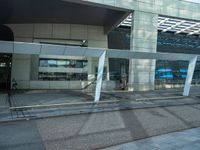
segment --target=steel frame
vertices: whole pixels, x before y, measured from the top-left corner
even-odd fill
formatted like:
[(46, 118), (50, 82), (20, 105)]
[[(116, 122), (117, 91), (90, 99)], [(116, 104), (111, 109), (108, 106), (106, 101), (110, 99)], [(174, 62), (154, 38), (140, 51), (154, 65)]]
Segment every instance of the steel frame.
[(95, 57), (99, 58), (98, 66), (97, 85), (96, 83), (95, 97), (94, 101), (99, 103), (100, 98), (102, 82), (103, 78), (103, 74), (105, 59), (106, 57), (111, 58), (137, 59), (168, 60), (182, 60), (189, 61), (188, 72), (185, 83), (183, 94), (183, 96), (187, 96), (189, 95), (192, 79), (197, 60), (200, 59), (200, 55), (186, 54), (163, 53), (157, 53), (139, 52), (135, 52), (128, 50), (116, 50), (110, 49), (90, 48), (86, 48), (67, 46), (48, 44), (30, 43), (20, 42), (0, 41), (0, 53), (24, 54), (45, 55), (59, 55), (74, 56)]
[[(158, 22), (157, 26), (158, 30), (162, 32), (166, 32), (171, 31), (169, 32), (174, 32), (174, 34), (176, 34), (183, 33), (189, 35), (200, 35), (200, 22), (187, 20), (182, 19), (172, 18), (161, 16), (158, 17)], [(130, 15), (119, 25), (123, 26), (127, 26), (131, 27), (132, 23), (132, 15)]]

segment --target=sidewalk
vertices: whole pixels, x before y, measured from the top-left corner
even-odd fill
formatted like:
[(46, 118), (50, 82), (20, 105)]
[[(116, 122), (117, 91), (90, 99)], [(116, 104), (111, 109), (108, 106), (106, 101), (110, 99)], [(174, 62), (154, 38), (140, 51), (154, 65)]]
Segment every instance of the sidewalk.
[[(189, 105), (168, 107), (160, 107), (144, 109), (137, 109), (121, 111), (114, 111), (98, 113), (92, 113), (77, 115), (44, 118), (42, 119), (35, 119), (27, 121), (16, 121), (0, 123), (0, 150), (17, 150), (15, 149), (24, 150), (67, 150), (90, 150), (106, 148), (116, 145), (135, 141), (151, 137), (174, 132), (200, 127), (200, 104), (193, 105)], [(186, 136), (181, 135), (168, 141), (173, 143), (176, 139), (180, 142), (179, 144), (187, 147), (186, 142), (190, 140), (196, 140), (196, 138), (193, 134), (186, 139), (181, 139)], [(151, 141), (149, 145), (139, 148), (142, 150), (146, 149), (147, 150), (156, 149), (154, 144)], [(166, 147), (170, 144), (163, 144), (162, 138), (160, 138), (161, 145)], [(195, 145), (197, 141), (194, 141), (193, 145)], [(148, 143), (141, 142), (145, 145)], [(157, 144), (160, 140), (156, 140)], [(200, 135), (199, 132), (195, 135)], [(151, 148), (150, 144), (154, 145)], [(163, 140), (166, 141), (167, 138)], [(190, 148), (189, 150), (194, 150)]]
[(183, 130), (185, 131), (175, 132), (171, 133), (153, 137), (140, 140), (124, 144), (103, 149), (104, 150), (199, 150), (200, 148), (200, 128), (193, 128), (195, 129)]
[(0, 122), (1, 120), (1, 119), (6, 120), (10, 120), (11, 119), (10, 114), (9, 106), (7, 98), (7, 94), (1, 93), (0, 96)]
[(193, 88), (189, 97), (185, 97), (181, 96), (181, 89), (176, 89), (160, 90), (141, 92), (127, 92), (123, 91), (107, 92), (102, 93), (102, 97), (100, 103), (94, 103), (92, 98), (91, 93), (85, 93), (81, 91), (53, 90), (43, 90), (17, 91), (16, 93), (12, 93), (10, 97), (11, 107), (9, 107), (8, 103), (7, 94), (0, 94), (0, 121), (6, 121), (26, 119), (40, 118), (58, 116), (67, 115), (88, 113), (97, 112), (111, 111), (133, 109), (152, 108), (157, 107), (178, 106), (185, 105), (189, 105), (200, 104), (200, 97), (198, 96), (199, 92), (199, 87)]

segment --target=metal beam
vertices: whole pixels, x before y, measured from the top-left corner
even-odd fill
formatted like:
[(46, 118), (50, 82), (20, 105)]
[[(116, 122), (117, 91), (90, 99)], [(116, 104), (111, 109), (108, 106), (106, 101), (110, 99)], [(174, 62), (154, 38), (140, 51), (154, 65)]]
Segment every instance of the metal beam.
[(165, 20), (160, 20), (158, 24), (159, 27), (161, 25), (170, 19), (168, 18), (163, 19)]
[(200, 25), (200, 23), (196, 23), (188, 27), (182, 29), (174, 33), (177, 34), (178, 34), (182, 32), (186, 31), (199, 25)]
[(107, 51), (106, 56), (106, 57), (111, 58), (115, 58), (136, 59), (144, 59), (163, 60), (183, 60), (190, 61), (194, 56), (198, 56), (200, 55), (189, 54), (161, 53), (141, 52), (136, 52), (128, 50), (122, 50), (106, 49), (82, 47), (65, 46), (61, 45), (50, 44), (30, 43), (20, 42), (0, 41), (0, 53), (6, 53), (21, 54), (25, 54), (46, 55), (50, 55), (71, 56), (78, 56), (91, 57), (95, 57), (99, 58), (105, 50)]
[(191, 35), (196, 34), (200, 32), (200, 29), (199, 29), (197, 30), (196, 30), (192, 32), (189, 33), (188, 36)]
[(95, 96), (95, 100), (93, 101), (98, 102), (100, 101), (100, 97), (102, 84), (103, 77), (104, 65), (105, 61), (106, 51), (104, 51), (102, 55), (99, 57), (98, 68), (97, 80), (96, 83), (97, 81), (96, 85)]
[(196, 56), (192, 58), (189, 62), (188, 70), (186, 79), (184, 89), (183, 96), (189, 96), (190, 89), (191, 85), (194, 72), (197, 60), (197, 56)]
[(180, 25), (186, 21), (180, 21), (182, 22), (177, 22), (177, 23), (171, 26), (166, 29), (163, 30), (162, 33), (166, 32), (173, 29), (174, 28)]
[(104, 65), (105, 61), (105, 57), (112, 58), (138, 59), (143, 59), (164, 60), (183, 60), (190, 61), (188, 69), (188, 72), (185, 84), (183, 95), (188, 96), (189, 94), (190, 87), (197, 59), (198, 57), (200, 61), (200, 55), (188, 54), (163, 53), (157, 53), (139, 52), (135, 52), (128, 50), (121, 50), (105, 49), (89, 48), (73, 47), (60, 45), (46, 44), (27, 43), (21, 42), (0, 41), (0, 53), (26, 54), (45, 55), (77, 56), (91, 57), (95, 57), (99, 58), (98, 71), (97, 82), (95, 94), (95, 102), (98, 102), (100, 99), (100, 95), (102, 82)]
[[(162, 16), (159, 16), (158, 19), (157, 29), (161, 31), (162, 32), (168, 32), (166, 31), (174, 32), (174, 34), (185, 33), (189, 35), (195, 34), (200, 35), (200, 32), (193, 32), (196, 30), (195, 27), (199, 28), (200, 22), (187, 20), (175, 18), (171, 18)], [(123, 21), (122, 22), (122, 23), (118, 25), (121, 26), (119, 25), (123, 26), (126, 26), (131, 27), (132, 22), (131, 18), (131, 14), (128, 18)], [(193, 31), (190, 31), (191, 30)]]
[(170, 53), (158, 53), (142, 52), (135, 52), (128, 50), (117, 50), (109, 49), (107, 52), (107, 56), (105, 57), (112, 58), (118, 58), (135, 59), (144, 59), (161, 60), (184, 60), (188, 61), (192, 59), (192, 58), (197, 55), (190, 54), (186, 54)]

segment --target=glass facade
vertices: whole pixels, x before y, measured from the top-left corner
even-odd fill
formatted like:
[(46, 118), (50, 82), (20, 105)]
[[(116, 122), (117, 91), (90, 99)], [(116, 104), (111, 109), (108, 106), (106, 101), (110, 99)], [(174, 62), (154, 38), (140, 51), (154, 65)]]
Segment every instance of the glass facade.
[(87, 81), (87, 73), (69, 73), (53, 72), (39, 72), (39, 80), (52, 81)]
[[(179, 84), (183, 84), (185, 81), (187, 74), (189, 62), (187, 61), (169, 61), (157, 60), (156, 67), (155, 75), (156, 83), (160, 83), (161, 82), (166, 83)], [(198, 61), (196, 66), (192, 82), (194, 84), (200, 84), (200, 61)]]
[(65, 60), (57, 59), (40, 59), (39, 63), (39, 67), (52, 67), (67, 68), (83, 68), (87, 66), (87, 60), (77, 60), (63, 59)]
[(172, 46), (178, 48), (190, 48), (199, 49), (200, 47), (200, 41), (198, 36), (188, 36), (184, 34), (180, 34), (174, 35), (174, 33), (163, 33), (159, 32), (158, 35), (158, 37), (157, 42), (158, 46)]
[[(127, 27), (123, 28), (117, 28), (108, 35), (108, 46), (110, 49), (114, 49), (129, 50), (130, 48), (130, 28), (126, 28)], [(120, 81), (122, 76), (128, 76), (129, 62), (129, 60), (127, 59), (123, 59), (109, 58), (109, 70), (110, 80), (116, 81)]]
[[(200, 42), (199, 37), (197, 36), (188, 36), (180, 34), (181, 35), (175, 35), (172, 33), (162, 33), (158, 32), (157, 51), (160, 52), (181, 53), (195, 54), (199, 54)], [(184, 84), (187, 73), (188, 65), (188, 61), (169, 61), (157, 60), (156, 63), (155, 76), (156, 82), (154, 83), (159, 84), (161, 83), (166, 84)], [(122, 28), (118, 28), (114, 30), (110, 33), (108, 37), (109, 43), (109, 48), (114, 49), (130, 49), (130, 28), (124, 28), (126, 27)], [(114, 59), (110, 58), (109, 60), (110, 62), (109, 66), (110, 72), (110, 79), (113, 80), (120, 80), (121, 77), (123, 73), (124, 73), (128, 75), (128, 64), (129, 66), (128, 60), (118, 59)], [(195, 84), (200, 84), (200, 62), (197, 62), (197, 63), (194, 74), (192, 83)], [(125, 68), (125, 71), (122, 71), (123, 67)], [(122, 42), (117, 42), (117, 41), (121, 41)]]
[[(47, 71), (40, 71), (39, 74), (38, 79), (41, 80), (59, 81), (81, 81), (86, 81), (88, 76), (86, 71), (82, 72), (82, 73), (74, 71), (75, 72), (69, 72), (71, 73), (65, 72), (65, 69), (70, 68), (82, 69), (83, 70), (86, 66), (87, 68), (88, 61), (86, 60), (80, 60), (62, 59), (51, 59), (41, 58), (39, 61), (39, 67), (46, 68), (49, 68), (49, 70), (47, 69)], [(56, 68), (60, 69), (55, 72), (50, 71), (51, 68)]]
[[(107, 72), (107, 67), (104, 67), (103, 74), (103, 80), (106, 80)], [(98, 71), (98, 67), (96, 67), (95, 70), (95, 80), (97, 80)]]

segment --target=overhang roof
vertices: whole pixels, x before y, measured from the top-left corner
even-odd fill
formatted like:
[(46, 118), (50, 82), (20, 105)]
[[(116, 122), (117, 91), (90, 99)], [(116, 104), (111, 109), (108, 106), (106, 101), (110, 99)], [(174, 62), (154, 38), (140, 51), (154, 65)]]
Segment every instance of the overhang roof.
[[(158, 17), (158, 22), (157, 27), (159, 31), (164, 32), (173, 32), (175, 34), (183, 33), (189, 35), (200, 35), (200, 22), (187, 20), (182, 19), (172, 18), (161, 16)], [(131, 26), (132, 15), (130, 15), (119, 25), (126, 26)]]
[(61, 55), (68, 56), (73, 56), (94, 57), (100, 57), (105, 50), (106, 54), (106, 57), (111, 58), (140, 59), (153, 59), (153, 60), (157, 59), (162, 60), (186, 60), (190, 61), (191, 60), (195, 57), (200, 57), (200, 55), (190, 54), (186, 54), (166, 53), (162, 53), (142, 52), (136, 52), (128, 50), (105, 49), (98, 48), (82, 47), (59, 45), (51, 44), (35, 43), (20, 42), (6, 41), (0, 41), (0, 53), (5, 53), (24, 54), (45, 55), (58, 55), (63, 56)]
[(107, 7), (103, 5), (89, 5), (89, 3), (84, 3), (80, 1), (76, 1), (72, 2), (67, 0), (1, 0), (0, 11), (0, 23), (3, 24), (27, 23), (62, 23), (77, 24), (96, 25), (105, 27), (105, 32), (110, 31), (113, 27), (117, 25), (129, 15), (131, 11), (124, 9), (118, 9), (110, 7)]

